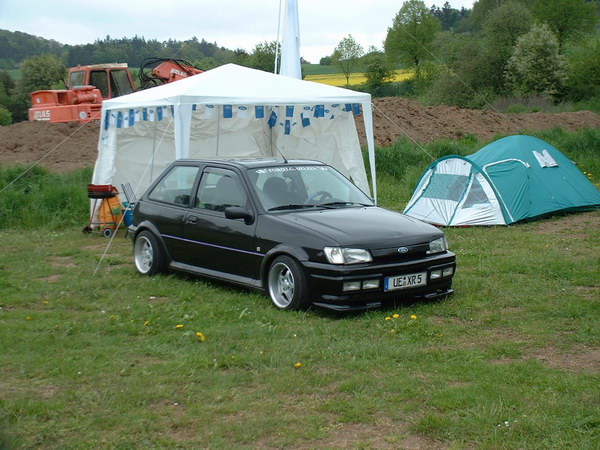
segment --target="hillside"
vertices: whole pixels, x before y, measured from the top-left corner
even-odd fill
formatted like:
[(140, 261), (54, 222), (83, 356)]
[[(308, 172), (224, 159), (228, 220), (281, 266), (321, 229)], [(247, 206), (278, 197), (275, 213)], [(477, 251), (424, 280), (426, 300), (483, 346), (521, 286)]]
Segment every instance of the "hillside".
[[(540, 130), (560, 127), (570, 131), (585, 128), (600, 128), (600, 116), (589, 111), (553, 114), (537, 113), (507, 115), (485, 110), (471, 110), (452, 107), (425, 107), (418, 103), (407, 99), (394, 97), (373, 100), (374, 124), (374, 133), (377, 146), (387, 146), (403, 136), (422, 144), (445, 138), (456, 139), (467, 134), (474, 135), (482, 141), (491, 140), (496, 134), (516, 134), (528, 130)], [(23, 122), (0, 128), (0, 165), (29, 165), (36, 162), (55, 171), (68, 171), (93, 166), (95, 161), (98, 136), (98, 124), (53, 124), (42, 122)], [(358, 117), (357, 124), (360, 138), (364, 142), (362, 118)]]

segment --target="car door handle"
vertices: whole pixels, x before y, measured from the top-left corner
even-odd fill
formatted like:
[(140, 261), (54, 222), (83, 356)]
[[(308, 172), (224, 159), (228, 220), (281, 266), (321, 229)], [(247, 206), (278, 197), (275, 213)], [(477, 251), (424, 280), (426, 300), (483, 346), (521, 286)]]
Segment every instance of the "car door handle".
[(186, 223), (190, 224), (194, 224), (197, 223), (198, 219), (198, 217), (196, 216), (189, 216), (186, 221)]

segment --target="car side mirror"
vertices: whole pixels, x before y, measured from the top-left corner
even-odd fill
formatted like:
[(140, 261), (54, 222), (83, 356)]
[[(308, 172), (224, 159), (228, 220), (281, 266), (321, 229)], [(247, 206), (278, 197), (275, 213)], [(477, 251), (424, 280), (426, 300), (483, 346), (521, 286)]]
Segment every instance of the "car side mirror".
[(251, 224), (254, 220), (254, 215), (249, 211), (244, 208), (235, 206), (225, 208), (225, 217), (232, 220), (243, 219), (246, 224)]

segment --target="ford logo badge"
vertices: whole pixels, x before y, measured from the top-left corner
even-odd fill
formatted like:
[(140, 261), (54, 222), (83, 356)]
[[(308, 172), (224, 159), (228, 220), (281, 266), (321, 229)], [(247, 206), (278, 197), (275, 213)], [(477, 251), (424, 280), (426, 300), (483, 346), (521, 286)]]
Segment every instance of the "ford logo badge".
[(408, 248), (404, 247), (401, 247), (396, 250), (400, 253), (406, 253), (408, 252)]

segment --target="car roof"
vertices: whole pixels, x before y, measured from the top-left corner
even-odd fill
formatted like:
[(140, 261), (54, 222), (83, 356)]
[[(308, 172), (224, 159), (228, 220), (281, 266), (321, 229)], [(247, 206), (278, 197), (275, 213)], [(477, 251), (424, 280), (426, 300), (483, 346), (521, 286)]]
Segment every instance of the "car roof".
[(283, 166), (304, 165), (325, 165), (322, 162), (313, 160), (287, 160), (271, 158), (248, 158), (244, 159), (240, 158), (233, 158), (231, 159), (181, 159), (176, 161), (175, 164), (187, 164), (191, 163), (200, 164), (210, 164), (227, 165), (242, 168), (252, 168), (270, 166), (268, 167), (278, 166), (285, 167)]

